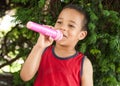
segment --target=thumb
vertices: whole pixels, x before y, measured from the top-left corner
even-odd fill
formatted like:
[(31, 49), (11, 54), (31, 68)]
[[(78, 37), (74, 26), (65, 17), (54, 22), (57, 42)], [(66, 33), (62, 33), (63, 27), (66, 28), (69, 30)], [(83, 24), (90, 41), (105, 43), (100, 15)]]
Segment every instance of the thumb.
[(50, 42), (52, 43), (54, 40), (52, 37), (49, 37)]

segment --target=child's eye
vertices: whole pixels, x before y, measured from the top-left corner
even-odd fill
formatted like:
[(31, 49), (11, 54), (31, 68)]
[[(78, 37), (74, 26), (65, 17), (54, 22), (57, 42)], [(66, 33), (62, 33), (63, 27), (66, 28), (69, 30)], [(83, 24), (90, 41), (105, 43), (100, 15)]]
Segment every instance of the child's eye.
[(62, 24), (62, 22), (61, 21), (57, 21), (58, 24)]
[(69, 24), (71, 25), (67, 25), (71, 28), (74, 28), (76, 26)]

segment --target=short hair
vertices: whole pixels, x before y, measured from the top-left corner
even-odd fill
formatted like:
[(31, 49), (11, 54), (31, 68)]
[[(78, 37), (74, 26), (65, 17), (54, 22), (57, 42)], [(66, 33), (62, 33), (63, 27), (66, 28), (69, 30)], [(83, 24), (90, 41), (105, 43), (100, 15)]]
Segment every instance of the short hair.
[(82, 10), (84, 9), (80, 6), (75, 4), (70, 4), (66, 5), (63, 9), (63, 10), (67, 8), (73, 9), (79, 12), (79, 13), (84, 15), (84, 17), (82, 29), (83, 30), (87, 31), (88, 29), (88, 18), (89, 18), (86, 12), (84, 11), (86, 10)]

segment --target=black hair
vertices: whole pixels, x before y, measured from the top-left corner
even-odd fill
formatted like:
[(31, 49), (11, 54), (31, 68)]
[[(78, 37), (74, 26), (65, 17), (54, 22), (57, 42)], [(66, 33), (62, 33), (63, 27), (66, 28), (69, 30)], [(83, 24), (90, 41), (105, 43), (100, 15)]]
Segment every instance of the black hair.
[(63, 10), (67, 8), (74, 9), (79, 12), (79, 13), (84, 15), (83, 25), (82, 30), (83, 30), (87, 31), (88, 29), (88, 19), (89, 17), (85, 11), (86, 10), (82, 10), (84, 9), (80, 6), (75, 4), (70, 4), (66, 5), (63, 9)]

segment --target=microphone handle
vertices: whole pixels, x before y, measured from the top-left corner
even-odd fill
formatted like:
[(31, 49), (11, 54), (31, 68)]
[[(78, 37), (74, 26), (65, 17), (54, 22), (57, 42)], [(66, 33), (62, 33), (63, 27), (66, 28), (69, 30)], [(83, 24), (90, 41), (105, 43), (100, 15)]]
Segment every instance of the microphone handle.
[(27, 28), (36, 32), (38, 32), (44, 35), (50, 36), (51, 37), (55, 40), (61, 40), (63, 36), (62, 34), (63, 33), (58, 30), (55, 30), (46, 26), (42, 25), (29, 21), (27, 24)]

